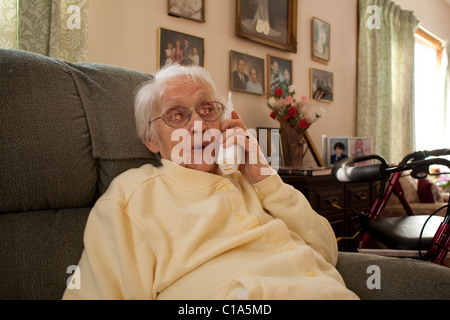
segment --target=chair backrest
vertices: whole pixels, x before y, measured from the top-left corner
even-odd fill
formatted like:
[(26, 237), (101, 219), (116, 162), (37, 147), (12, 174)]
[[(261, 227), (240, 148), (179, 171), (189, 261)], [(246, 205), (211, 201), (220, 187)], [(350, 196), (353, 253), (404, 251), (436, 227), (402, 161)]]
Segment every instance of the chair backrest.
[(97, 199), (107, 188), (112, 179), (126, 170), (148, 163), (159, 164), (157, 157), (146, 148), (136, 136), (133, 106), (135, 90), (141, 83), (151, 80), (152, 76), (144, 73), (122, 68), (90, 63), (74, 64), (23, 51), (0, 49), (0, 299), (60, 299), (65, 289), (69, 267), (78, 263), (83, 247), (83, 236), (85, 224), (91, 208)]
[(16, 212), (36, 210), (84, 207), (92, 205), (100, 194), (104, 192), (112, 178), (125, 169), (142, 163), (156, 161), (156, 157), (137, 138), (135, 127), (133, 107), (135, 89), (142, 83), (151, 79), (150, 75), (122, 68), (90, 63), (73, 64), (22, 51), (0, 49), (0, 195), (0, 212)]

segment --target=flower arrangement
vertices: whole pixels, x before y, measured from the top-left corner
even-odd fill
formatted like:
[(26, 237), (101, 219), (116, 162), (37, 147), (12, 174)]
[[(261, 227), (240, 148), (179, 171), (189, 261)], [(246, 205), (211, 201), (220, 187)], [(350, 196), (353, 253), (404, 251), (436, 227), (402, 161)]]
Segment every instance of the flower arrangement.
[[(444, 173), (440, 175), (436, 183), (441, 192), (450, 192), (450, 175)], [(438, 171), (441, 172), (441, 170)]]
[(296, 101), (294, 97), (296, 89), (294, 85), (290, 85), (288, 90), (289, 92), (285, 94), (281, 88), (276, 89), (273, 96), (268, 99), (268, 105), (272, 110), (270, 117), (281, 122), (284, 122), (301, 133), (305, 132), (313, 123), (325, 115), (325, 111), (322, 107), (316, 109), (310, 101), (309, 102), (307, 97), (303, 96), (301, 101)]

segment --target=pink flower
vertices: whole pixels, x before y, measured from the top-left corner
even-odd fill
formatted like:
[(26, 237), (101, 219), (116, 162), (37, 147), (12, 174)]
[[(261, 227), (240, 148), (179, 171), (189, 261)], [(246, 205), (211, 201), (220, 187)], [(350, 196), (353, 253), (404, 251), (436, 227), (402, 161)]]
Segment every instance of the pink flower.
[(302, 96), (302, 102), (303, 104), (307, 104), (308, 100), (309, 99), (305, 96)]
[(292, 96), (287, 96), (285, 99), (286, 104), (292, 104), (293, 103), (293, 99)]

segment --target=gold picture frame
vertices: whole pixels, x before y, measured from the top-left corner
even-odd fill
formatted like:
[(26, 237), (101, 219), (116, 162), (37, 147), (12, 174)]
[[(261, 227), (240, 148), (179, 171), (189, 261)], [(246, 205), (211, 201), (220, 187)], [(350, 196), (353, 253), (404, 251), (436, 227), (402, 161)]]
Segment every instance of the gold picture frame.
[(334, 76), (332, 72), (330, 72), (313, 68), (310, 68), (310, 98), (317, 101), (330, 103), (334, 101)]
[(269, 46), (295, 53), (297, 53), (297, 14), (298, 0), (257, 1), (247, 0), (236, 0), (236, 35), (243, 38)]
[(330, 24), (316, 17), (312, 17), (312, 23), (311, 28), (312, 32), (311, 37), (312, 41), (311, 45), (312, 55), (312, 59), (323, 64), (327, 65), (330, 60), (331, 54), (331, 28)]
[(264, 59), (239, 52), (231, 50), (230, 53), (230, 87), (232, 90), (244, 92), (259, 95), (265, 95), (265, 64)]
[(283, 88), (283, 97), (288, 93), (288, 87), (293, 84), (293, 60), (283, 58), (268, 54), (267, 57), (267, 96), (269, 97), (274, 95), (275, 89), (279, 88)]

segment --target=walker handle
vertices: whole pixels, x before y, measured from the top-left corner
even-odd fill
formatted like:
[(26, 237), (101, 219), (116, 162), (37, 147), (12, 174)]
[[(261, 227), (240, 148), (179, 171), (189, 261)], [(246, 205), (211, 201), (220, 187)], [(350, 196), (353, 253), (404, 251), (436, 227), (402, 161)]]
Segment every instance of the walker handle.
[[(387, 172), (388, 165), (385, 159), (377, 155), (370, 155), (353, 159), (347, 158), (340, 161), (335, 164), (332, 168), (332, 174), (335, 179), (341, 182), (358, 182), (375, 181), (386, 180), (390, 177), (390, 173)], [(359, 166), (355, 167), (354, 165), (355, 163), (365, 161), (371, 159), (376, 159), (382, 162), (381, 163), (372, 165)]]

